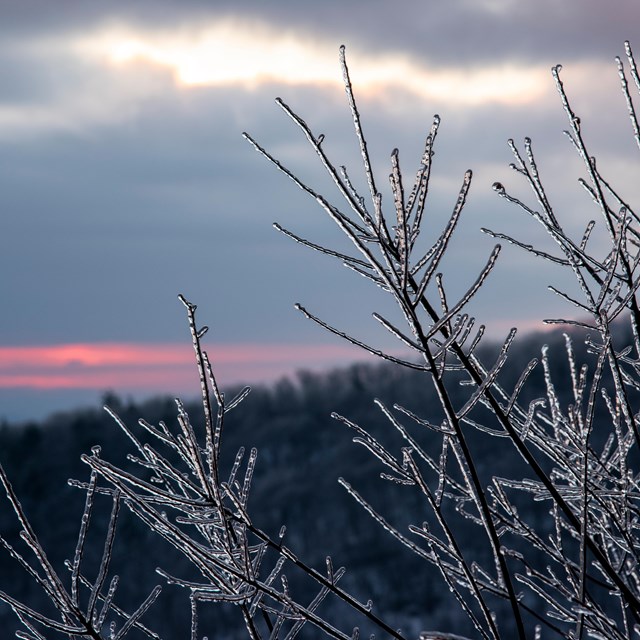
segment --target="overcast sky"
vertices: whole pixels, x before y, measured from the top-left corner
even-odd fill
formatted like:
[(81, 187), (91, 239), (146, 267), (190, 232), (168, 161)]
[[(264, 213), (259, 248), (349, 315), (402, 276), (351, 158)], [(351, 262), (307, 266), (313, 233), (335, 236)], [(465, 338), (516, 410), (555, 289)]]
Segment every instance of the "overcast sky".
[[(433, 114), (442, 116), (425, 232), (436, 236), (450, 213), (466, 168), (475, 170), (470, 200), (443, 271), (453, 296), (471, 283), (496, 242), (479, 232), (482, 226), (514, 234), (528, 242), (547, 242), (532, 221), (497, 197), (490, 187), (498, 179), (516, 193), (526, 193), (509, 167), (507, 139), (531, 136), (556, 214), (578, 235), (594, 211), (576, 182), (582, 171), (562, 131), (567, 126), (549, 68), (558, 63), (593, 154), (630, 201), (639, 195), (638, 162), (614, 61), (640, 25), (638, 0), (460, 0), (203, 2), (0, 0), (0, 294), (5, 310), (0, 316), (0, 417), (26, 418), (80, 402), (93, 402), (106, 388), (139, 396), (159, 391), (190, 395), (196, 381), (184, 309), (175, 296), (180, 292), (198, 304), (199, 322), (211, 326), (207, 344), (223, 382), (267, 380), (300, 367), (321, 368), (358, 358), (358, 354), (302, 317), (292, 306), (296, 302), (369, 342), (394, 349), (392, 340), (370, 315), (387, 304), (363, 279), (289, 241), (272, 228), (274, 220), (316, 242), (342, 246), (341, 239), (316, 206), (253, 150), (241, 135), (245, 130), (312, 185), (338, 201), (303, 135), (273, 101), (278, 95), (326, 138), (324, 148), (362, 184), (356, 143), (341, 81), (337, 50), (344, 45), (380, 185), (386, 185), (390, 151), (396, 146), (408, 175), (414, 174)], [(512, 326), (535, 329), (545, 317), (571, 314), (545, 287), (566, 282), (560, 274), (538, 267), (510, 246), (472, 310), (496, 338)]]

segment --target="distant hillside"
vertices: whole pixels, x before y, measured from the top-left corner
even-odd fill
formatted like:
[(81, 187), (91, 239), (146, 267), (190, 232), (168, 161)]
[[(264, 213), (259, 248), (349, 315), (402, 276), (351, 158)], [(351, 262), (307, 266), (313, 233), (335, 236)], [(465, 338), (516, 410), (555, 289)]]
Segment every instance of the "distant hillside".
[[(436, 628), (461, 632), (466, 626), (435, 570), (399, 545), (363, 512), (336, 482), (343, 475), (390, 520), (398, 524), (424, 519), (426, 510), (414, 490), (379, 479), (380, 467), (365, 450), (351, 441), (353, 433), (329, 416), (334, 410), (366, 428), (397, 451), (405, 444), (372, 401), (377, 397), (388, 406), (398, 403), (422, 417), (437, 422), (440, 409), (429, 377), (391, 365), (354, 365), (328, 374), (300, 373), (295, 380), (282, 380), (271, 387), (257, 387), (230, 416), (223, 438), (229, 466), (239, 446), (258, 447), (259, 453), (250, 508), (256, 523), (274, 535), (286, 524), (288, 545), (310, 564), (322, 568), (326, 554), (332, 554), (335, 566), (345, 565), (348, 570), (343, 583), (364, 601), (371, 598), (383, 617), (406, 629)], [(85, 409), (53, 416), (41, 423), (3, 426), (0, 430), (0, 459), (53, 563), (62, 570), (64, 560), (72, 557), (84, 500), (83, 492), (66, 484), (69, 477), (85, 480), (89, 475), (79, 456), (100, 443), (103, 458), (125, 464), (132, 444), (103, 410)], [(149, 534), (124, 508), (112, 567), (122, 575), (118, 603), (124, 608), (137, 606), (161, 577), (153, 571), (158, 565), (179, 576), (188, 570), (174, 552)], [(525, 336), (516, 342), (500, 382), (510, 389), (530, 359), (538, 355), (543, 342), (551, 346), (554, 382), (561, 398), (569, 394), (564, 340), (560, 332)], [(186, 594), (177, 587), (165, 585), (161, 599), (148, 614), (147, 623), (166, 639), (188, 637), (189, 611)], [(491, 474), (524, 475), (520, 460), (501, 440), (470, 432), (470, 442), (487, 480)], [(140, 404), (124, 403), (113, 396), (109, 404), (131, 428), (140, 417), (156, 425), (161, 419), (173, 428), (176, 424), (176, 409), (172, 399), (160, 398)], [(0, 549), (0, 588), (38, 608), (43, 600), (35, 584), (4, 550)], [(209, 638), (244, 638), (242, 619), (233, 607), (211, 608)], [(108, 503), (92, 521), (93, 545), (87, 552), (89, 563), (99, 555), (109, 511)], [(3, 499), (0, 508), (0, 534), (14, 542), (17, 529), (14, 514)], [(527, 400), (544, 394), (540, 368), (533, 373), (523, 397)], [(0, 604), (0, 628), (7, 639), (16, 626), (12, 612)], [(403, 417), (402, 421), (428, 449), (431, 432)], [(478, 547), (471, 527), (463, 542), (470, 553), (483, 554), (488, 551)], [(590, 360), (581, 338), (574, 343), (579, 363)], [(188, 407), (194, 425), (202, 424), (201, 408), (195, 403)], [(492, 349), (485, 349), (484, 356), (489, 362)], [(203, 618), (202, 631), (206, 630), (207, 618)]]

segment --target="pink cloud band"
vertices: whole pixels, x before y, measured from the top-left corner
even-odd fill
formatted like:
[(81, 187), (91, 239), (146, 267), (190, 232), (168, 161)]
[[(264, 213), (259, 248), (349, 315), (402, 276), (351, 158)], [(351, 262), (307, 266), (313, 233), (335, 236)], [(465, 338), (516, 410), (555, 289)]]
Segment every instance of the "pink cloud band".
[[(73, 344), (7, 347), (0, 347), (0, 388), (34, 388), (47, 389), (64, 388), (141, 390), (175, 392), (198, 391), (198, 380), (193, 349), (187, 344), (157, 343), (136, 344), (132, 343), (78, 343)], [(273, 379), (301, 368), (317, 369), (344, 363), (365, 357), (363, 352), (348, 344), (323, 345), (214, 344), (206, 348), (220, 382), (259, 381)]]

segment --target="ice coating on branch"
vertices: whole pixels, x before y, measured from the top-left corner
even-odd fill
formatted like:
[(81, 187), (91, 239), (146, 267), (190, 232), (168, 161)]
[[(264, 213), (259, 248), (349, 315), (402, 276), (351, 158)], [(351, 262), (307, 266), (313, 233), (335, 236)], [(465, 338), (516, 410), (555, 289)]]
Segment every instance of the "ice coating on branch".
[[(570, 126), (569, 137), (587, 172), (581, 182), (597, 212), (581, 226), (582, 238), (567, 232), (546, 191), (528, 136), (522, 154), (511, 138), (508, 143), (515, 162), (510, 165), (533, 194), (530, 199), (511, 196), (499, 181), (492, 188), (544, 230), (550, 247), (485, 230), (563, 271), (575, 279), (574, 291), (548, 286), (580, 316), (548, 321), (568, 325), (564, 347), (543, 347), (541, 361), (530, 359), (515, 382), (506, 373), (516, 329), (509, 331), (501, 347), (485, 345), (483, 325), (475, 332), (469, 303), (484, 285), (496, 264), (499, 244), (459, 292), (450, 290), (445, 253), (456, 255), (451, 242), (469, 194), (471, 172), (466, 173), (446, 225), (419, 235), (429, 209), (429, 183), (439, 116), (435, 115), (409, 192), (396, 149), (391, 158), (392, 201), (384, 201), (378, 190), (342, 46), (339, 59), (369, 194), (359, 194), (344, 167), (334, 165), (308, 124), (280, 99), (277, 103), (303, 134), (344, 202), (336, 202), (315, 191), (245, 134), (257, 150), (317, 203), (350, 243), (338, 252), (275, 226), (300, 244), (337, 259), (383, 290), (397, 306), (398, 318), (374, 311), (373, 318), (414, 353), (406, 358), (364, 342), (296, 305), (306, 317), (338, 337), (396, 365), (410, 369), (434, 390), (434, 416), (422, 417), (396, 403), (392, 409), (376, 400), (389, 429), (379, 435), (337, 413), (332, 416), (355, 434), (353, 441), (371, 455), (381, 478), (420, 505), (413, 514), (392, 507), (388, 516), (347, 480), (338, 481), (372, 521), (425, 565), (441, 575), (442, 590), (467, 618), (473, 635), (488, 640), (552, 637), (629, 640), (640, 626), (639, 426), (640, 318), (637, 296), (640, 285), (640, 218), (614, 185), (603, 179), (581, 133), (581, 122), (560, 79), (560, 64), (551, 71)], [(223, 456), (230, 411), (243, 402), (247, 387), (227, 402), (202, 342), (207, 330), (196, 323), (196, 305), (179, 296), (186, 309), (201, 387), (202, 415), (194, 416), (178, 400), (176, 423), (153, 425), (140, 419), (136, 431), (108, 409), (134, 448), (123, 468), (102, 458), (99, 445), (81, 459), (91, 468), (90, 482), (68, 482), (87, 493), (70, 570), (70, 590), (49, 560), (1, 466), (0, 481), (17, 522), (19, 549), (0, 536), (0, 545), (46, 593), (59, 620), (43, 615), (0, 590), (0, 597), (29, 629), (17, 637), (41, 640), (40, 627), (73, 637), (124, 639), (130, 630), (157, 640), (161, 637), (139, 621), (161, 592), (157, 585), (132, 614), (114, 605), (119, 579), (109, 576), (120, 509), (126, 506), (149, 530), (177, 550), (198, 576), (196, 581), (157, 570), (170, 587), (184, 591), (189, 599), (192, 640), (201, 638), (199, 608), (220, 603), (236, 609), (251, 639), (294, 640), (305, 626), (304, 637), (359, 638), (358, 627), (337, 628), (325, 615), (324, 600), (337, 600), (386, 637), (409, 640), (409, 636), (377, 615), (370, 600), (354, 598), (339, 582), (344, 572), (326, 556), (320, 572), (284, 544), (285, 527), (273, 536), (254, 525), (250, 498), (258, 456), (254, 447)], [(98, 495), (112, 503), (101, 554), (89, 581), (82, 569), (87, 531), (101, 519), (92, 519)], [(640, 81), (629, 43), (625, 44), (632, 84), (620, 59), (615, 59), (636, 142), (640, 142), (632, 90), (640, 89)], [(315, 584), (312, 599), (298, 597), (295, 573)], [(419, 637), (432, 640), (462, 640), (456, 633), (425, 631)], [(589, 241), (597, 219), (604, 237)], [(477, 542), (484, 545), (485, 554), (471, 554)], [(475, 457), (483, 447), (490, 452), (486, 460)], [(557, 382), (564, 375), (571, 383), (563, 389)], [(512, 458), (521, 464), (510, 475)]]

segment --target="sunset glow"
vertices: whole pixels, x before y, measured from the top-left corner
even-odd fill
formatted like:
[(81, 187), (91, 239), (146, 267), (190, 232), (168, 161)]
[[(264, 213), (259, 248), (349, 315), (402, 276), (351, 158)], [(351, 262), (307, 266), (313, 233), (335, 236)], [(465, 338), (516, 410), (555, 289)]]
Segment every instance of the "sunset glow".
[[(193, 349), (183, 344), (144, 344), (110, 343), (9, 347), (0, 347), (0, 388), (79, 389), (121, 389), (174, 392), (197, 391), (198, 379)], [(278, 345), (239, 344), (235, 345), (210, 345), (207, 350), (222, 383), (273, 379), (302, 367), (327, 366), (361, 358), (362, 354), (356, 349), (347, 345)]]

